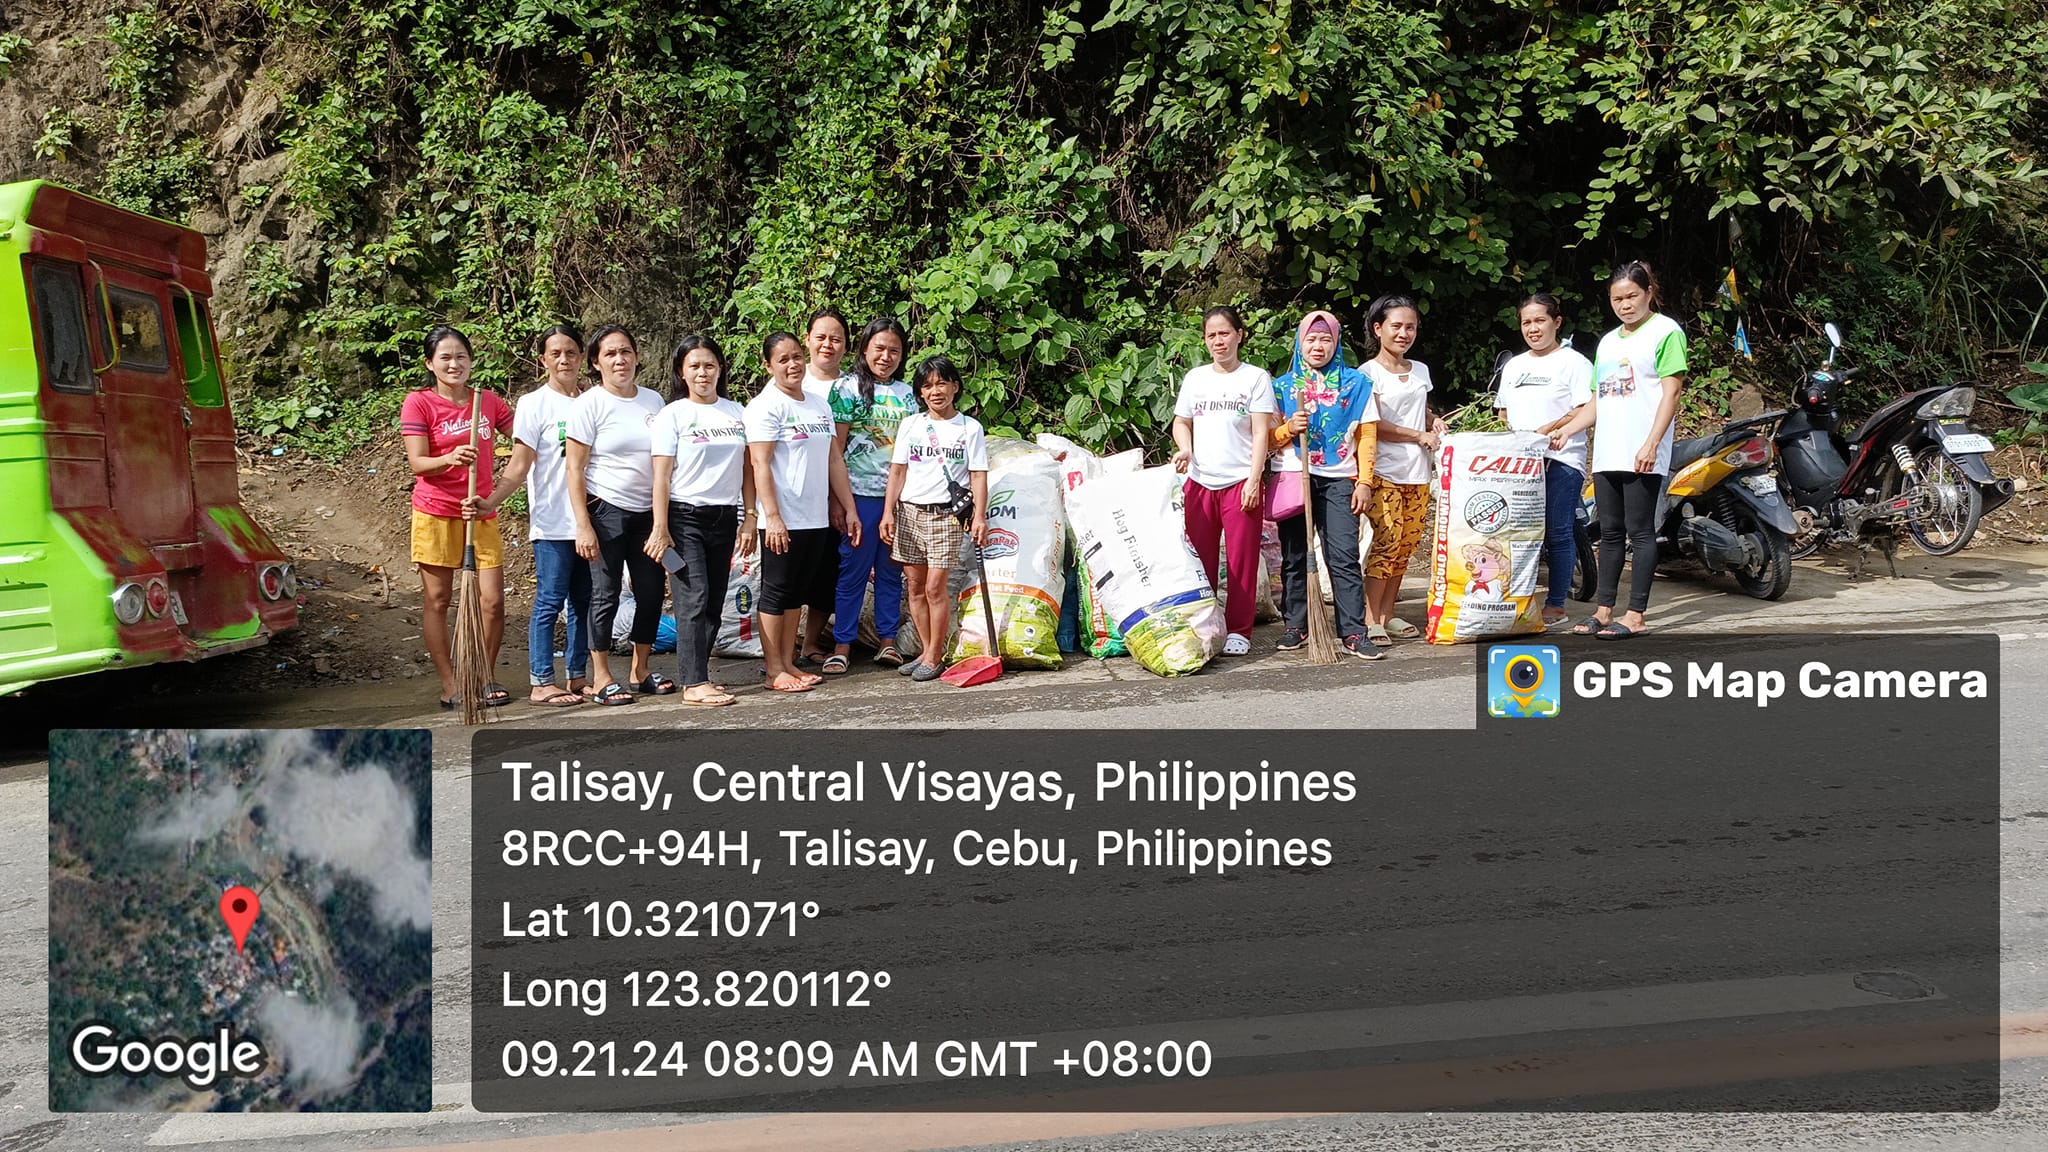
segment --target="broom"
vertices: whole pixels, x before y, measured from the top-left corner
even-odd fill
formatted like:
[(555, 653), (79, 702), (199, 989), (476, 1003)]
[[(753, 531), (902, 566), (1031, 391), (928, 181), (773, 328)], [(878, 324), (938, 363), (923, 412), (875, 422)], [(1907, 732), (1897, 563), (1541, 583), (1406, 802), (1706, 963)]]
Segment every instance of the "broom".
[[(464, 725), (476, 725), (483, 721), (485, 714), (483, 700), (489, 681), (488, 652), (478, 580), (474, 539), (475, 519), (465, 518), (463, 562), (456, 584), (457, 612), (454, 641), (457, 677), (462, 693)], [(476, 449), (481, 390), (473, 386), (470, 410), (469, 447)], [(473, 461), (469, 469), (467, 495), (474, 499), (477, 487), (477, 462)]]
[[(1316, 582), (1310, 579), (1307, 591), (1309, 660), (1312, 665), (1334, 665), (1340, 659), (1333, 625), (1316, 589)], [(1305, 435), (1294, 438), (1296, 453), (1301, 465), (1300, 477), (1305, 521), (1305, 536), (1311, 549), (1317, 540), (1310, 474), (1306, 460)], [(1298, 383), (1296, 397), (1297, 411), (1302, 403), (1301, 388)]]

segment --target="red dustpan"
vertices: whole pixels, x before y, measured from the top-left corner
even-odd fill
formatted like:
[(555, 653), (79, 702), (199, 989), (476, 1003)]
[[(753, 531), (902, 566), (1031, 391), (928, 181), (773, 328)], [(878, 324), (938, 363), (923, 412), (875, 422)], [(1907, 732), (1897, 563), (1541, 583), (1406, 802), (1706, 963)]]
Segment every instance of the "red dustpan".
[(999, 639), (992, 609), (992, 596), (980, 548), (976, 547), (976, 563), (991, 654), (970, 657), (956, 663), (939, 677), (942, 681), (957, 687), (969, 687), (997, 680), (1002, 670)]

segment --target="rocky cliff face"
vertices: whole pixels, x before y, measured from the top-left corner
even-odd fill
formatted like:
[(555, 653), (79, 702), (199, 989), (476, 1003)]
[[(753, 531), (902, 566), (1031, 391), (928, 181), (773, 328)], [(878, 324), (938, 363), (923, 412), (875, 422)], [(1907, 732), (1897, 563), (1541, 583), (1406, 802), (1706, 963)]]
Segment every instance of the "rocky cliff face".
[[(231, 14), (194, 14), (176, 24), (115, 28), (108, 21), (134, 16), (134, 6), (97, 0), (6, 0), (0, 9), (0, 182), (45, 178), (139, 207), (135, 189), (173, 189), (147, 206), (205, 234), (216, 293), (217, 324), (233, 355), (247, 363), (281, 356), (291, 323), (288, 299), (256, 299), (250, 288), (249, 254), (260, 251), (279, 280), (312, 281), (311, 222), (293, 217), (281, 187), (288, 159), (277, 137), (282, 121), (279, 95), (263, 78), (274, 65), (264, 44), (247, 40)], [(124, 116), (132, 102), (148, 105), (147, 116)]]

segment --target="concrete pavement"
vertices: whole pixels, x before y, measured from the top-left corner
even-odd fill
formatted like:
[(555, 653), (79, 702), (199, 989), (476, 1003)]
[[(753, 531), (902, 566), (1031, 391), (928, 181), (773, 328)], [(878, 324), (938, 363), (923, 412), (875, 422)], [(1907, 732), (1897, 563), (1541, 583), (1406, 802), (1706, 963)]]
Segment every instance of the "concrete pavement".
[[(33, 761), (0, 771), (0, 978), (0, 1152), (200, 1145), (242, 1152), (282, 1149), (399, 1149), (478, 1141), (477, 1149), (793, 1148), (1027, 1147), (1038, 1150), (1273, 1149), (1717, 1149), (1848, 1147), (1968, 1152), (2048, 1144), (2048, 1054), (2031, 1038), (2010, 1043), (2003, 1105), (1995, 1114), (1814, 1116), (1386, 1115), (1300, 1117), (1115, 1115), (791, 1117), (483, 1116), (464, 1108), (468, 1021), (467, 739), (443, 717), (410, 711), (380, 722), (436, 727), (435, 950), (437, 1112), (427, 1117), (265, 1116), (59, 1116), (44, 1111), (47, 781)], [(1302, 721), (1336, 727), (1463, 727), (1471, 722), (1471, 650), (1402, 645), (1388, 661), (1312, 669), (1296, 655), (1270, 654), (1268, 642), (1253, 656), (1178, 682), (1159, 681), (1124, 661), (1006, 677), (985, 689), (911, 691), (894, 675), (861, 672), (800, 699), (772, 699), (750, 690), (740, 707), (713, 713), (651, 700), (622, 710), (505, 708), (502, 723), (538, 726), (1049, 726), (1210, 727)], [(1890, 630), (1994, 632), (2002, 636), (2003, 991), (2007, 1018), (2048, 1011), (2048, 736), (2034, 703), (2048, 697), (2048, 548), (1942, 559), (1902, 558), (1902, 579), (1863, 578), (1804, 563), (1788, 600), (1765, 606), (1715, 585), (1660, 580), (1652, 625), (1675, 632)], [(282, 723), (351, 723), (364, 706), (343, 702)], [(115, 716), (99, 723), (165, 722)], [(184, 722), (228, 720), (188, 714)]]

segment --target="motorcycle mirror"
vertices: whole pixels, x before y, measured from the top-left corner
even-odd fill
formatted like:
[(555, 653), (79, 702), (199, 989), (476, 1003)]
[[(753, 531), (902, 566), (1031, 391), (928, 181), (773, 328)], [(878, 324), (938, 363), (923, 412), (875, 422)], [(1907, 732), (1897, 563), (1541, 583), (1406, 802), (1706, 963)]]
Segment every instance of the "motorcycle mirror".
[(1839, 349), (1842, 345), (1842, 340), (1839, 328), (1830, 320), (1824, 324), (1824, 331), (1833, 348)]

